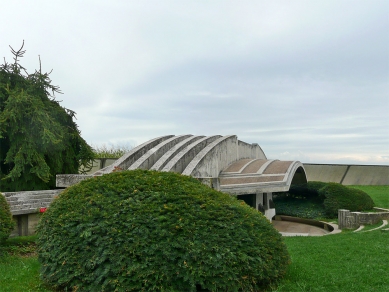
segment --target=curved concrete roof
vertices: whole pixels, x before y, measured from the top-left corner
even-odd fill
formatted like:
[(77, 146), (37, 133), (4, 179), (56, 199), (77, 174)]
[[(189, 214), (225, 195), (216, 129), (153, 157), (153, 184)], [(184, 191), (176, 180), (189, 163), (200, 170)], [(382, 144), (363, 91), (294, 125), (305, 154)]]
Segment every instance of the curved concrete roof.
[(262, 192), (287, 191), (293, 182), (306, 182), (306, 175), (303, 165), (298, 161), (290, 161), (268, 160), (258, 144), (251, 144), (238, 140), (236, 135), (219, 136), (221, 135), (207, 136), (179, 135), (181, 136), (168, 135), (153, 139), (133, 149), (119, 159), (113, 164), (94, 173), (94, 176), (112, 172), (116, 170), (147, 169), (167, 171), (172, 171), (202, 179), (213, 179), (212, 186), (230, 194), (244, 194)]
[(166, 135), (148, 141), (134, 148), (112, 164), (90, 175), (57, 175), (57, 187), (66, 187), (92, 176), (97, 176), (119, 170), (145, 169), (175, 172), (198, 178), (212, 187), (231, 194), (247, 194), (282, 191), (287, 191), (292, 183), (307, 182), (304, 166), (298, 161), (290, 161), (268, 160), (261, 148), (258, 144), (251, 144), (238, 140), (236, 135), (220, 136), (222, 135), (205, 136), (183, 135), (176, 136), (172, 135)]
[(288, 191), (292, 183), (300, 183), (307, 182), (304, 167), (300, 161), (286, 161), (259, 159), (242, 159), (232, 164), (220, 173), (219, 180), (220, 190), (224, 192), (238, 194), (246, 194), (260, 192), (269, 192)]

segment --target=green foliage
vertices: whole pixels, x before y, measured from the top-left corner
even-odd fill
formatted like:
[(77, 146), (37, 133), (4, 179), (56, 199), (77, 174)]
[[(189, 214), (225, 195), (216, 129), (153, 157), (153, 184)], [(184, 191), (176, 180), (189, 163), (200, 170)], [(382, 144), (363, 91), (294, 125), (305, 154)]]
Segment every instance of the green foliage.
[(347, 209), (353, 211), (371, 210), (374, 206), (374, 202), (368, 194), (361, 190), (344, 186), (337, 183), (329, 183), (312, 181), (306, 184), (298, 185), (292, 185), (288, 193), (278, 194), (274, 201), (276, 205), (276, 210), (277, 214), (312, 219), (322, 218), (326, 216), (330, 218), (337, 217), (338, 209)]
[(325, 218), (326, 214), (324, 207), (322, 203), (320, 203), (316, 200), (301, 198), (297, 198), (285, 195), (283, 196), (278, 195), (278, 196), (274, 198), (274, 201), (277, 215), (285, 215), (302, 218), (311, 219), (316, 219)]
[(365, 192), (373, 199), (375, 207), (379, 207), (389, 209), (389, 185), (358, 185), (360, 186), (353, 185), (348, 187), (359, 189)]
[(10, 210), (9, 205), (4, 196), (0, 192), (0, 245), (4, 243), (7, 239), (9, 236), (11, 232), (14, 227), (14, 223)]
[(104, 144), (100, 146), (93, 146), (93, 151), (95, 155), (95, 158), (119, 158), (129, 151), (134, 147), (130, 145), (112, 145), (108, 146)]
[(43, 215), (38, 226), (38, 258), (42, 265), (42, 279), (54, 287), (73, 289), (79, 291), (195, 291), (202, 288), (211, 291), (253, 291), (278, 280), (285, 274), (289, 261), (289, 256), (281, 236), (261, 213), (235, 198), (207, 187), (193, 178), (173, 173), (142, 170), (116, 172), (86, 180), (65, 190), (51, 205)]
[(19, 62), (25, 51), (21, 47), (18, 51), (12, 50), (14, 57), (14, 63), (10, 64), (6, 62), (0, 67), (0, 190), (5, 191), (34, 190), (55, 188), (55, 174), (64, 173), (77, 173), (80, 166), (87, 166), (94, 157), (91, 147), (81, 137), (77, 126), (73, 119), (76, 113), (61, 106), (54, 98), (54, 92), (60, 92), (58, 87), (52, 85), (48, 73), (42, 73), (41, 69), (29, 75)]
[(338, 212), (338, 209), (347, 209), (353, 211), (357, 211), (370, 210), (374, 207), (374, 202), (368, 194), (361, 190), (347, 187), (337, 183), (328, 183), (326, 187), (322, 188), (319, 192), (321, 196), (325, 198), (323, 203), (327, 213), (330, 216), (337, 216)]
[(287, 237), (284, 239), (288, 247), (293, 263), (289, 266), (287, 274), (279, 285), (276, 291), (281, 292), (321, 291), (326, 292), (349, 292), (353, 291), (364, 292), (370, 292), (375, 291), (380, 292), (388, 291), (389, 268), (387, 268), (389, 260), (388, 244), (389, 240), (389, 232), (377, 230), (369, 232), (344, 232), (335, 235), (316, 237), (317, 236), (303, 237)]
[(39, 278), (40, 265), (37, 259), (35, 236), (21, 237), (14, 237), (7, 240), (3, 246), (0, 246), (0, 291), (9, 291), (16, 292), (20, 291), (27, 292), (36, 292), (40, 291), (44, 292), (53, 291), (44, 285)]
[(290, 196), (296, 198), (301, 198), (319, 201), (322, 201), (322, 198), (319, 197), (319, 190), (327, 185), (327, 183), (323, 182), (316, 181), (312, 181), (305, 184), (293, 185), (291, 185), (289, 192)]

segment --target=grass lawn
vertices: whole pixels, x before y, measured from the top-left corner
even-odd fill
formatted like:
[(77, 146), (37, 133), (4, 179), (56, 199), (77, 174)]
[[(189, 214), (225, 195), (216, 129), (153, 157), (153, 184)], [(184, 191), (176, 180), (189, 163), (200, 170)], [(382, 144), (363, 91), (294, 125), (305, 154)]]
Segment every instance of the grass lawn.
[(36, 236), (30, 236), (28, 237), (20, 237), (8, 239), (5, 246), (0, 247), (0, 292), (15, 292), (51, 291), (42, 286), (39, 276), (40, 265), (37, 258), (35, 242)]
[[(268, 291), (276, 292), (311, 291), (340, 292), (369, 291), (389, 292), (389, 231), (376, 230), (362, 233), (344, 232), (340, 234), (317, 237), (285, 237), (284, 239), (291, 256), (292, 262), (284, 279), (280, 282), (278, 287)], [(39, 278), (40, 265), (35, 252), (35, 237), (20, 237), (7, 240), (6, 246), (0, 248), (0, 292), (35, 291), (53, 291), (43, 285)], [(389, 209), (389, 186), (352, 186), (362, 189), (372, 197), (377, 206)]]
[(279, 285), (274, 291), (321, 291), (325, 292), (330, 291), (352, 292), (371, 291), (389, 291), (389, 231), (382, 231), (378, 230), (369, 232), (359, 233), (348, 232), (335, 235), (331, 235), (320, 237), (288, 237), (284, 238), (291, 256), (292, 262), (285, 277)]

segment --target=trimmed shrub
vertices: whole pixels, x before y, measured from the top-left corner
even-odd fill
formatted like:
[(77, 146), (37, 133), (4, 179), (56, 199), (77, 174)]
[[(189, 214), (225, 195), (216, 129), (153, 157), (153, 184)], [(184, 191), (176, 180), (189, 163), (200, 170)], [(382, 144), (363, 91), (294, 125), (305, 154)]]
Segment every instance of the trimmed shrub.
[(330, 216), (337, 216), (338, 212), (338, 209), (347, 209), (351, 211), (359, 211), (370, 210), (374, 207), (374, 202), (368, 194), (361, 190), (347, 187), (337, 183), (329, 183), (323, 188), (319, 190), (320, 196), (325, 198), (323, 203), (327, 213)]
[(14, 227), (14, 222), (12, 218), (12, 214), (11, 214), (9, 205), (4, 196), (0, 192), (0, 244), (4, 243), (8, 238), (10, 234)]
[(233, 197), (209, 188), (193, 178), (173, 173), (142, 170), (116, 172), (87, 180), (65, 190), (51, 205), (41, 218), (38, 228), (38, 243), (39, 260), (42, 265), (41, 275), (44, 281), (53, 287), (83, 291), (194, 291), (203, 289), (207, 291), (255, 291), (275, 282), (284, 275), (290, 260), (281, 236), (261, 213)]

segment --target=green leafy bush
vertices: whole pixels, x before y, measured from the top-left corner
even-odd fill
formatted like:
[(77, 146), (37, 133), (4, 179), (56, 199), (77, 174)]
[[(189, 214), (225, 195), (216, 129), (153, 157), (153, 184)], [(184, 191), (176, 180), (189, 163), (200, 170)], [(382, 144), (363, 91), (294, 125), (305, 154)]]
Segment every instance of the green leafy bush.
[(368, 194), (361, 190), (347, 187), (337, 183), (329, 183), (323, 188), (319, 190), (320, 196), (325, 198), (323, 203), (327, 213), (330, 216), (337, 216), (338, 212), (338, 209), (347, 209), (353, 211), (358, 211), (369, 210), (373, 208), (374, 202)]
[(322, 203), (319, 203), (315, 200), (306, 199), (302, 198), (296, 198), (288, 196), (276, 197), (278, 198), (274, 198), (274, 201), (277, 215), (285, 215), (302, 218), (310, 219), (314, 219), (323, 218), (327, 215), (324, 207)]
[(12, 218), (12, 215), (10, 211), (9, 205), (4, 196), (0, 193), (0, 244), (1, 244), (6, 240), (7, 240), (11, 232), (14, 227), (14, 222)]
[(119, 158), (125, 154), (125, 153), (130, 152), (133, 147), (132, 145), (126, 144), (109, 145), (109, 146), (108, 146), (104, 144), (101, 145), (93, 146), (93, 151), (96, 159), (97, 158)]
[(288, 193), (279, 193), (274, 199), (277, 214), (282, 215), (286, 215), (304, 218), (313, 219), (322, 218), (326, 216), (330, 218), (337, 217), (338, 209), (348, 209), (352, 211), (358, 211), (369, 210), (373, 208), (374, 202), (368, 194), (360, 190), (344, 186), (337, 183), (329, 183), (313, 181), (305, 184), (297, 185), (292, 185)]
[(327, 185), (327, 183), (323, 182), (316, 181), (312, 181), (304, 184), (295, 185), (291, 185), (290, 190), (287, 192), (289, 193), (291, 197), (298, 198), (302, 198), (321, 201), (324, 199), (320, 198), (319, 191), (319, 190)]
[(39, 260), (42, 265), (41, 275), (44, 281), (55, 287), (73, 289), (79, 291), (195, 291), (201, 289), (212, 291), (255, 291), (278, 280), (285, 274), (289, 261), (289, 255), (280, 235), (263, 215), (244, 203), (228, 195), (209, 188), (193, 178), (173, 173), (142, 170), (117, 172), (87, 180), (65, 190), (51, 205), (43, 215), (38, 227), (38, 243)]

